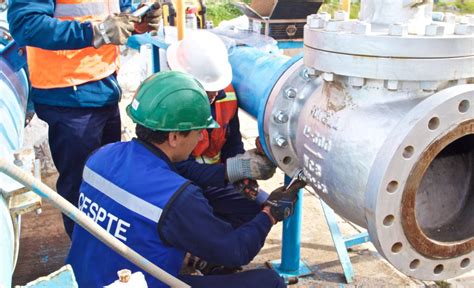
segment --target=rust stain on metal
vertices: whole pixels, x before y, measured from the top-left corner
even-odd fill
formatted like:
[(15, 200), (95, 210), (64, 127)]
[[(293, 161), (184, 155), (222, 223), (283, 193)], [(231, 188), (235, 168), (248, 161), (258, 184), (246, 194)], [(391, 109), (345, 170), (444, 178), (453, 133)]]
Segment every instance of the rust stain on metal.
[(472, 237), (463, 241), (453, 242), (440, 242), (429, 238), (421, 229), (416, 220), (416, 213), (415, 209), (416, 203), (416, 194), (426, 171), (434, 159), (443, 149), (456, 140), (462, 137), (470, 134), (474, 134), (474, 120), (469, 120), (461, 123), (455, 128), (432, 143), (422, 154), (420, 159), (412, 169), (409, 176), (403, 193), (402, 204), (402, 225), (406, 236), (411, 245), (420, 253), (430, 258), (441, 259), (452, 258), (467, 254), (474, 250), (474, 238)]
[(352, 100), (350, 96), (345, 92), (348, 90), (344, 88), (342, 84), (336, 81), (332, 81), (334, 82), (327, 83), (324, 87), (323, 95), (327, 95), (327, 109), (331, 111), (337, 112), (347, 107)]

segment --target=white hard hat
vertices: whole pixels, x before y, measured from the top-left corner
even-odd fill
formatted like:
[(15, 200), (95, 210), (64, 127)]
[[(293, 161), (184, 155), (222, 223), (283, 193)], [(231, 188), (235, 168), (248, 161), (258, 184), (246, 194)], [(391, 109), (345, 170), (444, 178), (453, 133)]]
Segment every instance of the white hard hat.
[(169, 46), (167, 50), (167, 60), (171, 70), (179, 71), (191, 74), (200, 81), (206, 91), (220, 91), (227, 87), (232, 82), (232, 69), (228, 60), (227, 48), (219, 37), (214, 34), (207, 31), (193, 31), (182, 40)]

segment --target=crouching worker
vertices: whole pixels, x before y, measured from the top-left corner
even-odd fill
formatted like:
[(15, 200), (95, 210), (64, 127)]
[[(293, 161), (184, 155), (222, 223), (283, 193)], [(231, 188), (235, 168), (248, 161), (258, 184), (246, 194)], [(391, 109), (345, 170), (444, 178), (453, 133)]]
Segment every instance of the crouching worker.
[[(171, 70), (189, 73), (198, 80), (206, 91), (211, 107), (211, 113), (220, 127), (216, 129), (203, 129), (203, 136), (187, 161), (175, 163), (180, 174), (202, 188), (205, 196), (211, 204), (215, 215), (231, 224), (235, 228), (254, 218), (261, 210), (261, 204), (266, 198), (266, 193), (260, 193), (258, 201), (247, 192), (256, 192), (257, 188), (247, 189), (235, 183), (242, 179), (265, 180), (270, 178), (275, 174), (276, 167), (268, 158), (257, 153), (256, 149), (245, 151), (239, 124), (237, 97), (231, 84), (232, 76), (232, 68), (230, 64), (227, 49), (223, 41), (216, 35), (207, 31), (192, 31), (181, 41), (171, 44), (167, 51), (167, 59)], [(206, 274), (208, 269), (200, 269)]]
[[(251, 220), (237, 229), (213, 215), (213, 210), (200, 188), (178, 174), (173, 163), (186, 160), (202, 136), (202, 130), (219, 127), (212, 117), (207, 96), (199, 82), (187, 74), (171, 71), (156, 74), (147, 79), (140, 87), (133, 101), (127, 108), (127, 112), (136, 124), (137, 139), (105, 145), (90, 156), (84, 169), (80, 193), (79, 208), (112, 235), (123, 242), (155, 264), (193, 287), (285, 287), (284, 280), (271, 270), (262, 269), (227, 275), (195, 276), (178, 274), (186, 252), (226, 266), (238, 266), (248, 264), (261, 249), (272, 226), (281, 219), (277, 197), (273, 197), (274, 205), (265, 207)], [(73, 266), (79, 287), (101, 287), (115, 281), (117, 270), (128, 269), (135, 273), (140, 269), (95, 238), (80, 226), (76, 226), (73, 233), (71, 249), (66, 261)], [(149, 287), (167, 287), (163, 283), (143, 271)], [(283, 202), (281, 210), (288, 207)]]

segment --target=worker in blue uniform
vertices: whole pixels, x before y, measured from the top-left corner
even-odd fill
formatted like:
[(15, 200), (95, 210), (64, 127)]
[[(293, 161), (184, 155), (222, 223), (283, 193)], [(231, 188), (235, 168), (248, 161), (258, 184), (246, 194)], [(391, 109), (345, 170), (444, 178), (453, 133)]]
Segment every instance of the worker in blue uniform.
[[(171, 70), (184, 72), (192, 75), (200, 81), (207, 93), (211, 106), (211, 113), (221, 127), (215, 129), (203, 130), (203, 136), (187, 161), (177, 164), (178, 169), (184, 177), (191, 180), (202, 188), (205, 196), (213, 206), (215, 215), (237, 227), (254, 218), (261, 209), (259, 202), (249, 200), (241, 187), (236, 187), (233, 183), (246, 177), (240, 173), (240, 168), (231, 169), (238, 164), (234, 157), (245, 152), (239, 125), (237, 97), (231, 84), (232, 76), (232, 69), (228, 59), (227, 48), (219, 37), (209, 31), (193, 31), (186, 35), (184, 39), (170, 45), (167, 51), (167, 61)], [(247, 152), (262, 160), (259, 164), (261, 173), (257, 179), (267, 179), (274, 175), (275, 167), (267, 158), (259, 158), (256, 154), (254, 149)]]
[[(255, 217), (237, 229), (213, 215), (212, 206), (204, 196), (202, 190), (192, 182), (177, 173), (174, 164), (187, 158), (202, 136), (202, 130), (219, 127), (211, 115), (208, 99), (200, 83), (190, 75), (181, 72), (169, 71), (155, 74), (142, 83), (133, 101), (127, 108), (127, 112), (136, 124), (137, 139), (106, 145), (92, 154), (85, 165), (79, 199), (79, 208), (112, 235), (172, 275), (177, 277), (186, 251), (226, 266), (237, 266), (249, 263), (261, 249), (273, 224), (284, 219), (282, 215), (291, 215), (295, 199), (286, 199), (282, 191), (270, 195), (271, 205), (265, 205)], [(139, 268), (96, 239), (80, 226), (76, 226), (73, 234), (71, 249), (66, 262), (72, 264), (79, 287), (101, 287), (115, 281), (117, 270), (128, 269), (135, 273)], [(271, 270), (262, 269), (227, 275), (212, 275), (208, 276), (180, 275), (180, 279), (194, 287), (285, 287), (284, 280)], [(149, 287), (166, 287), (163, 283), (143, 271)], [(253, 174), (255, 168), (249, 155), (238, 158)]]
[[(49, 125), (48, 139), (54, 163), (59, 173), (56, 187), (59, 194), (76, 206), (82, 171), (87, 156), (102, 145), (121, 140), (121, 126), (118, 104), (122, 92), (116, 79), (119, 59), (119, 45), (125, 44), (129, 36), (134, 32), (157, 31), (161, 15), (161, 10), (157, 2), (147, 14), (139, 19), (128, 14), (119, 14), (122, 10), (130, 8), (130, 1), (108, 0), (99, 1), (77, 0), (17, 0), (11, 2), (8, 12), (9, 27), (13, 37), (18, 44), (26, 47), (32, 99), (37, 116)], [(63, 216), (66, 232), (71, 236), (74, 222)]]

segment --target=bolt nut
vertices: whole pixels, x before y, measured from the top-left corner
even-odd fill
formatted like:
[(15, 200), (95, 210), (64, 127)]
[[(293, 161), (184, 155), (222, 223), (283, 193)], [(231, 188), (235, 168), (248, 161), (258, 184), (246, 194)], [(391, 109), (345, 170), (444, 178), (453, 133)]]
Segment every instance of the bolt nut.
[(282, 136), (277, 136), (279, 137), (275, 138), (275, 142), (278, 147), (282, 148), (286, 148), (288, 146), (288, 142), (287, 139)]
[(395, 91), (398, 90), (399, 81), (395, 80), (387, 80), (386, 83), (386, 88), (391, 91)]
[(19, 56), (23, 56), (24, 54), (24, 49), (23, 48), (19, 48), (17, 52), (17, 53)]
[(311, 24), (313, 17), (314, 14), (310, 14), (312, 15), (308, 15), (306, 19), (306, 24), (311, 28), (313, 28)]
[(472, 25), (464, 23), (459, 23), (461, 24), (456, 24), (455, 28), (455, 32), (453, 32), (457, 35), (470, 35), (474, 33), (474, 25)]
[(322, 75), (323, 79), (328, 82), (330, 82), (334, 81), (334, 74), (332, 73), (324, 72)]
[(359, 88), (365, 85), (365, 78), (357, 77), (349, 77), (349, 85), (353, 86), (351, 87)]
[(331, 20), (327, 22), (326, 21), (325, 31), (330, 32), (337, 32), (342, 31), (344, 27), (343, 24), (344, 22), (339, 21), (335, 20)]
[(309, 22), (309, 27), (312, 29), (321, 29), (325, 27), (327, 22), (325, 20), (318, 17), (319, 18), (311, 18)]
[(469, 21), (467, 17), (465, 16), (460, 16), (458, 21), (459, 21), (460, 24), (469, 24)]
[(467, 23), (473, 25), (474, 25), (474, 15), (468, 15), (466, 16), (467, 20)]
[(463, 78), (465, 79), (458, 79), (457, 81), (457, 85), (463, 85), (468, 83), (467, 79)]
[(275, 123), (276, 122), (282, 124), (288, 122), (289, 118), (288, 114), (282, 111), (278, 111), (274, 116)]
[(444, 27), (436, 24), (430, 24), (425, 27), (425, 36), (441, 36), (445, 34), (445, 30)]
[(370, 33), (371, 31), (371, 24), (363, 21), (358, 21), (354, 23), (352, 27), (352, 33), (360, 35), (366, 35)]
[(311, 78), (316, 76), (316, 70), (312, 68), (308, 67), (307, 67), (302, 70), (301, 71), (300, 75), (303, 79), (307, 80), (311, 79)]
[(389, 35), (394, 36), (404, 36), (408, 35), (408, 26), (404, 24), (398, 23), (394, 23), (389, 26)]
[(348, 12), (341, 10), (340, 10), (336, 12), (334, 18), (335, 21), (348, 21), (350, 19), (349, 14)]
[(307, 19), (307, 24), (309, 24), (311, 20), (312, 19), (314, 19), (312, 18), (316, 19), (320, 17), (316, 14), (310, 14), (312, 15), (308, 15), (306, 19)]
[(438, 86), (438, 82), (436, 81), (421, 81), (420, 83), (420, 87), (423, 91), (427, 92), (431, 92), (436, 90)]
[(440, 22), (444, 21), (445, 15), (443, 12), (432, 12), (432, 20), (435, 21)]
[(456, 15), (455, 15), (452, 13), (445, 13), (444, 16), (444, 22), (451, 23), (455, 23), (456, 19)]
[(285, 89), (285, 92), (284, 92), (287, 98), (292, 99), (296, 97), (297, 95), (297, 89), (292, 87), (289, 87)]
[(322, 12), (317, 14), (319, 18), (323, 19), (325, 21), (329, 21), (331, 19), (331, 15), (330, 14), (325, 12)]

